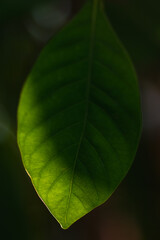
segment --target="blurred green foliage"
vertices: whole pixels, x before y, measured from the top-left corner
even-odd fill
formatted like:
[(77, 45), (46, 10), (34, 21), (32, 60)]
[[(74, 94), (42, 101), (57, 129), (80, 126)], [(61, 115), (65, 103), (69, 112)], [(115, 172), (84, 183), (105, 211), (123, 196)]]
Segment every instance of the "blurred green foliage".
[(27, 14), (35, 5), (40, 4), (46, 1), (42, 0), (23, 0), (25, 1), (19, 0), (1, 0), (0, 3), (0, 21), (3, 22), (10, 20), (14, 17), (19, 18), (24, 17), (24, 14)]
[(160, 2), (157, 0), (150, 1), (140, 0), (141, 1), (135, 0), (127, 0), (125, 1), (113, 1), (106, 2), (106, 10), (110, 20), (115, 30), (126, 48), (130, 54), (136, 66), (139, 67), (149, 64), (153, 63), (153, 61), (157, 61), (160, 56), (160, 15), (159, 17)]

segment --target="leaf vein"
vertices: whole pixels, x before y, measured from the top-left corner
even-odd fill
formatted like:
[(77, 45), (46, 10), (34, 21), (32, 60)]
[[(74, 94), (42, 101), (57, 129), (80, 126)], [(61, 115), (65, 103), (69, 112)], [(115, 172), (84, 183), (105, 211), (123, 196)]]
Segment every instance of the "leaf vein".
[(40, 127), (45, 124), (45, 123), (53, 118), (54, 118), (58, 115), (63, 113), (64, 112), (69, 110), (70, 109), (74, 108), (76, 106), (85, 102), (85, 100), (80, 100), (82, 101), (78, 101), (78, 102), (68, 106), (62, 109), (56, 113), (52, 114), (38, 124), (29, 131), (28, 132), (25, 136), (25, 139), (24, 137), (23, 141), (25, 145), (27, 139), (29, 135), (29, 134), (33, 132), (33, 130), (35, 130), (39, 127)]
[(87, 102), (86, 107), (86, 112), (84, 118), (84, 123), (81, 136), (80, 137), (79, 143), (77, 151), (74, 162), (73, 170), (72, 175), (69, 192), (67, 204), (66, 209), (65, 219), (65, 223), (67, 223), (68, 209), (69, 211), (70, 201), (73, 185), (74, 177), (76, 166), (77, 161), (79, 152), (81, 147), (81, 145), (84, 135), (86, 128), (87, 119), (89, 108), (89, 102), (90, 88), (90, 84), (92, 75), (93, 59), (93, 50), (94, 46), (95, 28), (97, 16), (98, 0), (94, 0), (93, 5), (91, 20), (91, 32), (90, 41), (89, 58), (89, 69), (87, 85), (86, 90), (86, 98)]
[(58, 135), (63, 131), (77, 125), (81, 123), (81, 121), (77, 121), (79, 122), (76, 122), (68, 126), (65, 126), (65, 127), (61, 129), (56, 132), (55, 132), (42, 141), (33, 151), (30, 155), (33, 156), (33, 153), (34, 155), (36, 151), (39, 150), (42, 145), (46, 143), (49, 139), (53, 138)]
[(37, 184), (38, 182), (37, 190), (39, 188), (40, 182), (41, 177), (43, 173), (49, 164), (52, 163), (52, 158), (55, 162), (55, 159), (57, 159), (59, 155), (59, 154), (64, 152), (68, 149), (78, 144), (76, 143), (74, 143), (66, 147), (61, 150), (59, 150), (59, 152), (55, 154), (52, 155), (44, 165), (41, 169), (38, 175)]
[[(98, 157), (104, 169), (106, 170), (106, 166), (104, 163), (103, 159), (102, 158), (96, 148), (86, 136), (85, 139), (92, 148)], [(107, 172), (108, 171), (106, 171), (106, 172)]]

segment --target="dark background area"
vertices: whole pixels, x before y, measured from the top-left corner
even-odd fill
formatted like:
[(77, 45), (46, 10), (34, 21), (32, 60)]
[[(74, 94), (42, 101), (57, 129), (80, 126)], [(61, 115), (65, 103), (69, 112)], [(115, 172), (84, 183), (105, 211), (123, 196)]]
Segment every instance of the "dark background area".
[(141, 93), (143, 116), (143, 132), (138, 152), (132, 167), (126, 177), (112, 196), (107, 202), (90, 213), (78, 221), (68, 230), (62, 230), (59, 225), (38, 197), (23, 167), (17, 144), (16, 136), (17, 118), (17, 109), (20, 93), (24, 82), (36, 59), (42, 48), (53, 35), (77, 13), (84, 1), (80, 0), (0, 0), (0, 179), (0, 214), (1, 212), (0, 225), (1, 239), (46, 240), (54, 239), (99, 240), (143, 240), (160, 239), (160, 118), (160, 4), (159, 0), (105, 0), (106, 12), (110, 21), (121, 41), (129, 53), (136, 69)]

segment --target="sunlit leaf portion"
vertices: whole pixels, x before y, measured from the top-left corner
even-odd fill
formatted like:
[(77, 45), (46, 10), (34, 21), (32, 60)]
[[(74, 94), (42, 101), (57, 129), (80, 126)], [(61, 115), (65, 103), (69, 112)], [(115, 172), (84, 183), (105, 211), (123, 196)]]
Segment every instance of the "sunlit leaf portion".
[(61, 225), (65, 229), (93, 209), (106, 201), (124, 177), (132, 163), (136, 152), (140, 134), (141, 124), (141, 119), (139, 95), (135, 73), (127, 55), (109, 24), (103, 11), (101, 1), (95, 0), (89, 0), (73, 21), (51, 40), (41, 53), (34, 67), (25, 84), (21, 97), (18, 114), (18, 140), (24, 165), (32, 180), (34, 187), (50, 211)]

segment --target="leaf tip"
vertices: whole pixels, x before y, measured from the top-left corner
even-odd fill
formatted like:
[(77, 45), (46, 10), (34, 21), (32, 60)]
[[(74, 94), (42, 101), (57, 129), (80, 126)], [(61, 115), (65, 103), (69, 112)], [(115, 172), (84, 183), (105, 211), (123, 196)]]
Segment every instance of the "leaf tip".
[(72, 224), (62, 223), (60, 223), (60, 225), (63, 230), (67, 230)]

